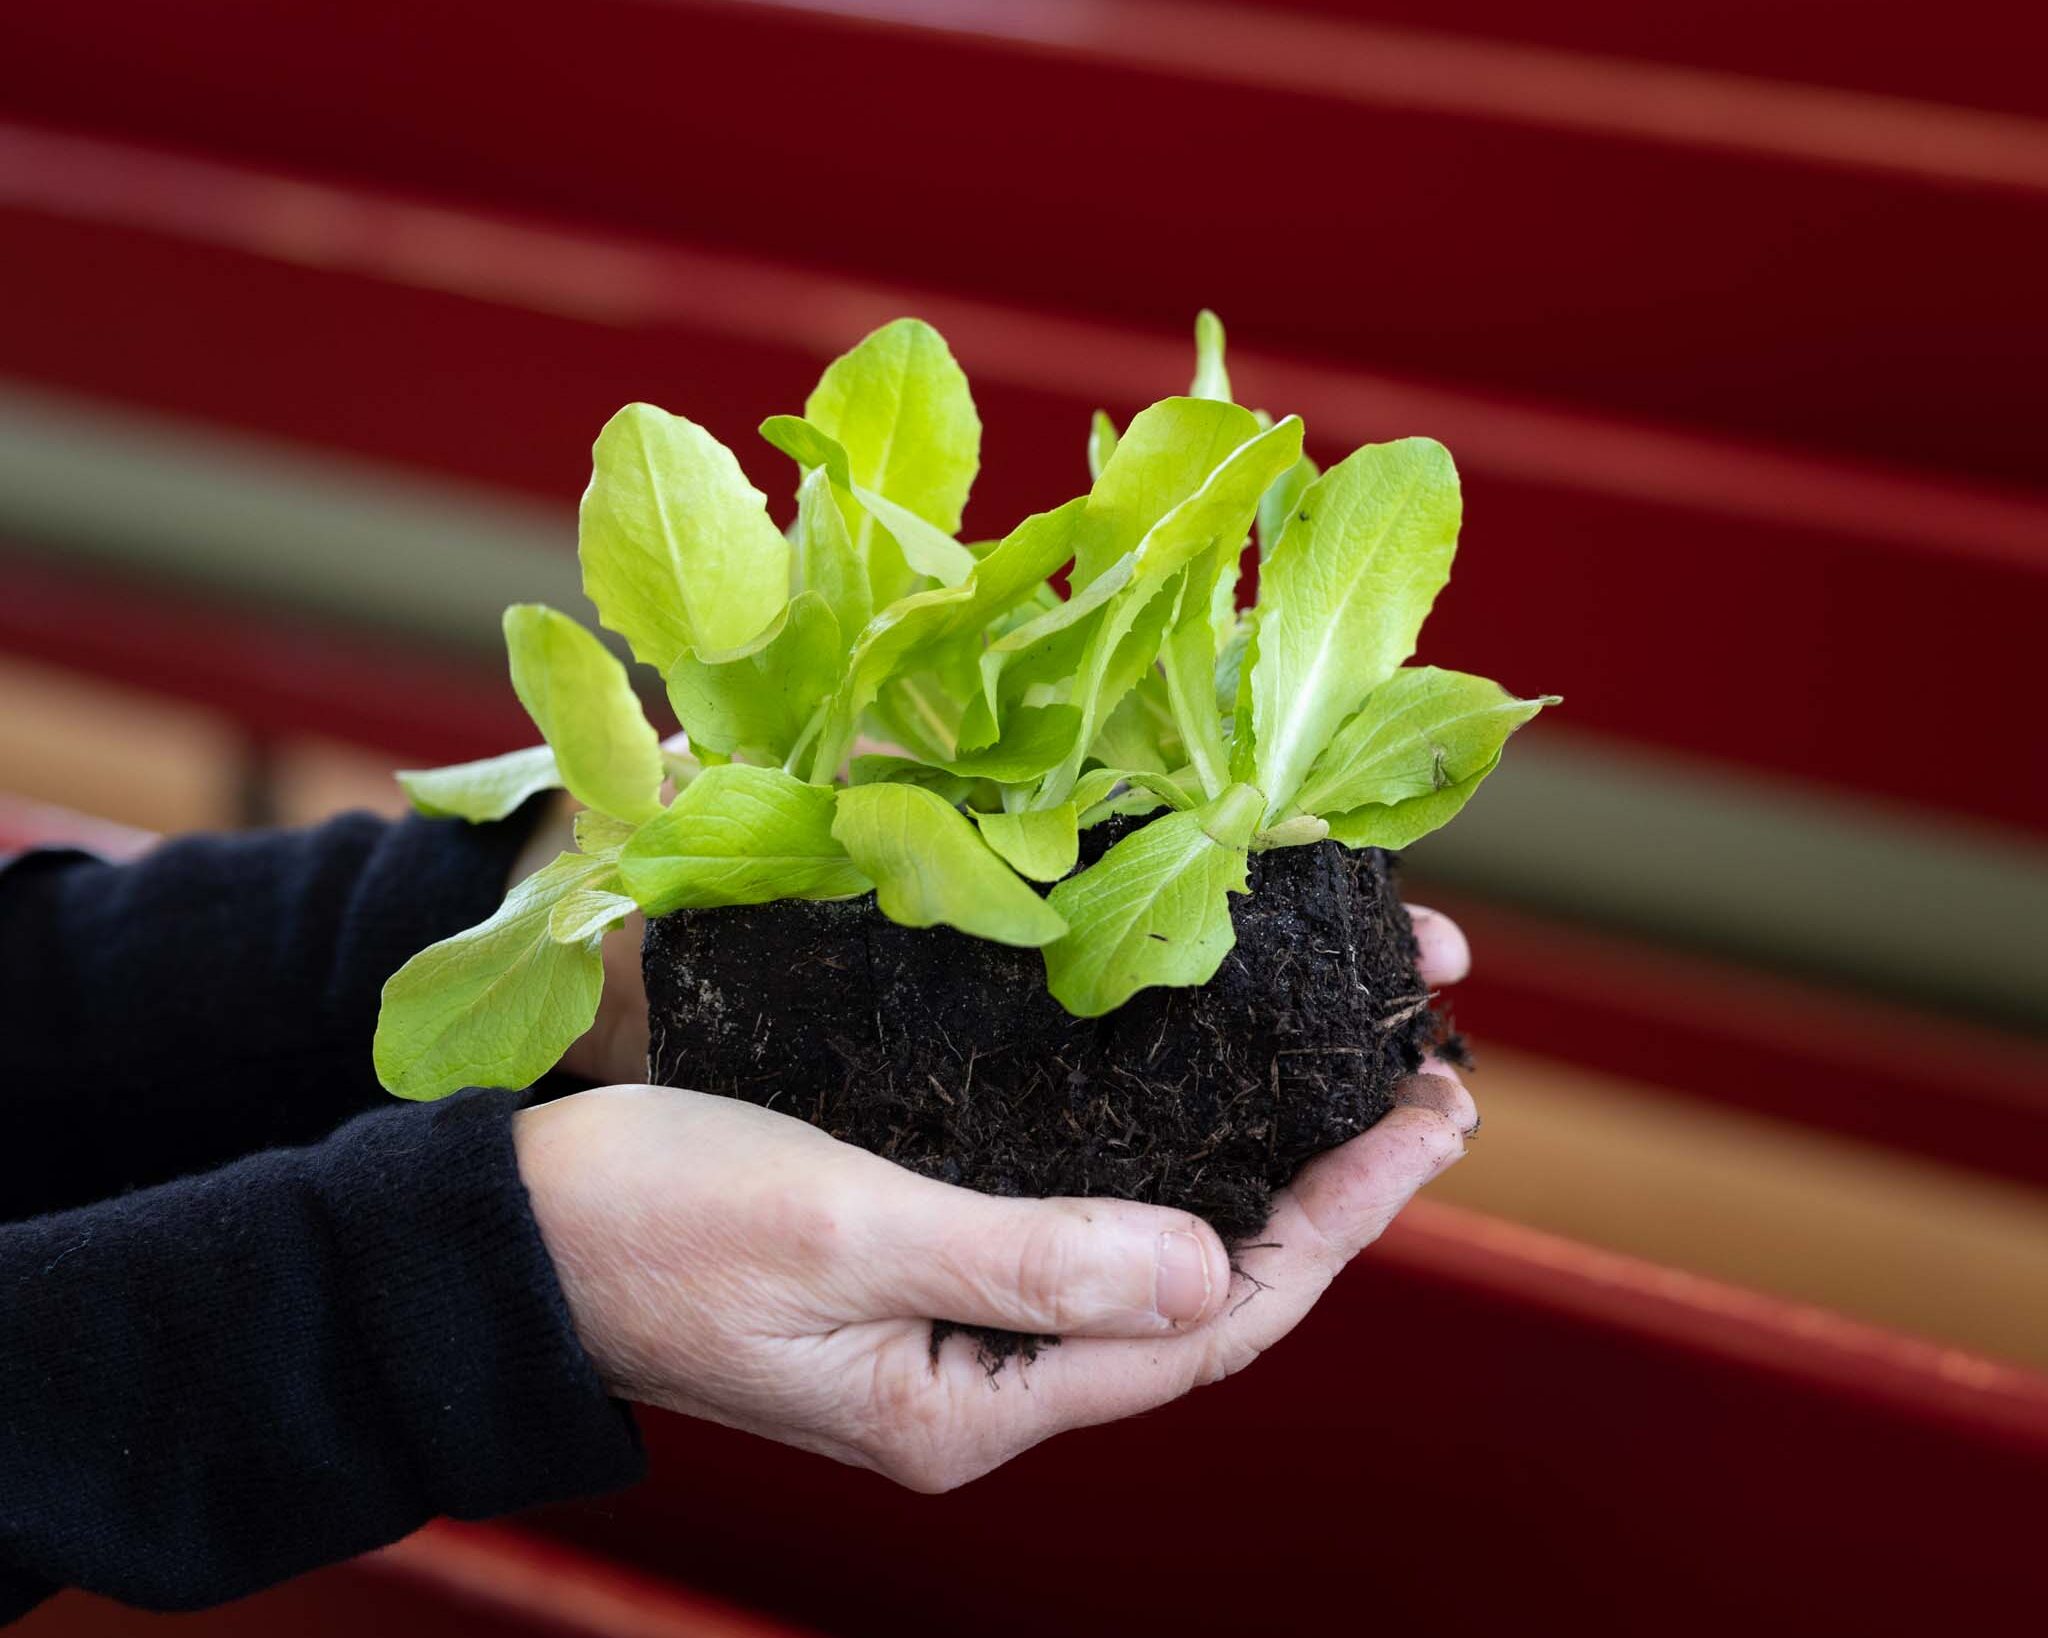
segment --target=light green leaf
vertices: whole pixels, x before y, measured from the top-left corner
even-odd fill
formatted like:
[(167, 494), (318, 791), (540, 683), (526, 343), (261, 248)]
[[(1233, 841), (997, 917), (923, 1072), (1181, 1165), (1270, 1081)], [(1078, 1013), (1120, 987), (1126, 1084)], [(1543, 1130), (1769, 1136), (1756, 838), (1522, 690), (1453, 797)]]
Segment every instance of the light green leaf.
[(1447, 451), (1432, 440), (1416, 438), (1364, 447), (1330, 470), (1303, 494), (1280, 540), (1262, 567), (1257, 661), (1252, 672), (1253, 719), (1256, 732), (1256, 783), (1267, 795), (1269, 819), (1289, 812), (1304, 777), (1347, 716), (1411, 654), (1429, 606), (1448, 578), (1460, 521), (1459, 481)]
[(1115, 425), (1105, 410), (1097, 409), (1093, 414), (1087, 446), (1087, 461), (1091, 481), (1098, 479), (1117, 446), (1118, 436)]
[(1067, 925), (990, 847), (972, 823), (937, 795), (915, 786), (887, 783), (851, 787), (841, 792), (833, 832), (859, 867), (875, 881), (878, 907), (891, 919), (912, 928), (944, 923), (976, 936), (1016, 946), (1041, 946), (1061, 937)]
[(793, 598), (766, 630), (739, 649), (723, 654), (683, 653), (667, 677), (668, 698), (693, 745), (758, 762), (780, 764), (789, 756), (812, 718), (836, 684), (839, 675), (840, 633), (836, 618), (820, 592), (806, 591)]
[(873, 783), (894, 782), (919, 785), (941, 796), (949, 805), (958, 806), (976, 789), (977, 781), (956, 775), (943, 768), (902, 756), (876, 754), (854, 757), (849, 764), (849, 783), (856, 786)]
[(1082, 714), (1070, 705), (1020, 706), (1006, 720), (1001, 737), (995, 745), (943, 763), (950, 771), (963, 777), (992, 779), (1000, 783), (1021, 783), (1039, 777), (1074, 750)]
[(381, 1085), (402, 1098), (432, 1101), (470, 1085), (523, 1088), (543, 1075), (593, 1022), (604, 978), (597, 936), (566, 945), (550, 937), (550, 919), (557, 904), (610, 869), (601, 861), (567, 853), (516, 885), (489, 920), (417, 953), (384, 984), (372, 1058)]
[(1521, 701), (1488, 679), (1432, 667), (1402, 668), (1369, 695), (1356, 714), (1337, 732), (1299, 792), (1295, 806), (1307, 813), (1337, 813), (1369, 804), (1395, 804), (1458, 784), (1497, 759), (1508, 737), (1546, 705), (1559, 703), (1556, 695)]
[(1021, 874), (1039, 882), (1054, 882), (1071, 872), (1078, 858), (1078, 825), (1075, 804), (1067, 803), (1055, 808), (1017, 812), (977, 812), (972, 816), (980, 826), (984, 840)]
[(919, 760), (935, 763), (949, 762), (958, 748), (962, 718), (973, 679), (958, 676), (957, 668), (940, 664), (896, 673), (882, 685), (869, 711), (869, 733), (884, 742), (899, 746)]
[[(1200, 487), (1157, 521), (1128, 555), (1129, 581), (1113, 594), (1100, 621), (1092, 624), (1087, 648), (1075, 670), (1070, 700), (1084, 715), (1076, 752), (1049, 774), (1032, 806), (1053, 806), (1069, 797), (1085, 746), (1091, 745), (1099, 723), (1137, 676), (1127, 665), (1131, 651), (1120, 646), (1140, 624), (1154, 600), (1193, 559), (1221, 544), (1236, 545), (1248, 530), (1258, 499), (1273, 478), (1298, 458), (1303, 426), (1292, 416), (1264, 432), (1255, 433), (1217, 465)], [(1124, 562), (1100, 577), (1097, 584), (1113, 583), (1124, 573)], [(1152, 616), (1161, 630), (1170, 603)]]
[(1177, 604), (1158, 656), (1164, 684), (1181, 740), (1206, 795), (1218, 796), (1230, 782), (1229, 761), (1215, 687), (1218, 640), (1213, 615), (1213, 597), (1227, 566), (1233, 583), (1241, 545), (1221, 540), (1184, 571)]
[(1159, 521), (1203, 487), (1221, 463), (1261, 431), (1252, 413), (1233, 404), (1193, 398), (1168, 398), (1140, 412), (1126, 428), (1087, 499), (1086, 512), (1076, 534), (1070, 587), (1078, 593), (1133, 549)]
[(1215, 664), (1213, 692), (1219, 714), (1227, 721), (1234, 716), (1240, 681), (1251, 637), (1251, 622), (1248, 615), (1234, 617), (1231, 629), (1220, 644)]
[(1114, 767), (1095, 767), (1085, 772), (1076, 783), (1072, 800), (1078, 811), (1084, 815), (1092, 808), (1105, 800), (1129, 778), (1126, 770)]
[(645, 819), (659, 811), (659, 790), (665, 774), (658, 736), (648, 723), (622, 665), (596, 637), (571, 618), (543, 605), (519, 604), (507, 608), (503, 621), (513, 686), (520, 701), (552, 749), (564, 784), (581, 803), (629, 821)]
[(1247, 786), (1234, 786), (1204, 808), (1155, 818), (1117, 843), (1096, 864), (1054, 886), (1049, 901), (1069, 923), (1069, 933), (1044, 951), (1049, 988), (1068, 1011), (1083, 1018), (1108, 1013), (1145, 987), (1198, 985), (1210, 979), (1235, 942), (1227, 894), (1247, 890), (1247, 847), (1257, 823), (1262, 798)]
[(873, 704), (885, 680), (943, 644), (978, 634), (996, 616), (1033, 596), (1039, 584), (1068, 558), (1073, 527), (1084, 503), (1078, 499), (1054, 511), (1029, 517), (981, 559), (960, 586), (933, 589), (903, 598), (877, 614), (854, 644), (813, 763), (813, 778), (828, 779), (846, 755), (862, 714)]
[(1275, 481), (1261, 500), (1257, 517), (1259, 547), (1262, 553), (1271, 553), (1307, 489), (1320, 476), (1316, 463), (1305, 455)]
[(558, 944), (583, 944), (601, 938), (637, 909), (636, 901), (625, 895), (592, 885), (574, 889), (557, 902), (550, 914), (548, 926), (549, 937)]
[(1116, 705), (1101, 724), (1088, 751), (1091, 758), (1109, 767), (1164, 772), (1187, 759), (1163, 678), (1155, 671), (1147, 673)]
[(1254, 837), (1252, 847), (1256, 852), (1294, 846), (1309, 845), (1326, 839), (1330, 833), (1330, 825), (1323, 818), (1308, 814), (1299, 814), (1259, 833)]
[(704, 764), (688, 745), (687, 734), (677, 733), (662, 741), (662, 756), (665, 771), (677, 790), (684, 788), (701, 770)]
[(920, 320), (903, 317), (877, 329), (829, 366), (805, 405), (804, 418), (846, 449), (853, 482), (912, 510), (946, 534), (956, 534), (979, 463), (981, 427), (965, 377), (938, 332)]
[(501, 819), (512, 813), (534, 794), (562, 786), (553, 751), (544, 745), (485, 759), (429, 770), (400, 770), (395, 775), (416, 811), (427, 817), (455, 817), (478, 823)]
[(890, 577), (874, 557), (871, 525), (877, 525), (895, 543), (907, 568), (949, 586), (958, 584), (971, 570), (976, 559), (965, 546), (912, 510), (853, 477), (850, 457), (834, 439), (803, 418), (781, 415), (768, 418), (759, 428), (763, 438), (811, 471), (824, 471), (840, 501), (842, 513), (855, 533), (854, 555), (863, 562), (870, 583), (890, 584)]
[(849, 646), (875, 612), (866, 565), (856, 551), (827, 473), (821, 466), (806, 473), (799, 487), (794, 546), (795, 590), (815, 590), (825, 601), (837, 622), (842, 646)]
[(574, 840), (579, 851), (592, 858), (611, 858), (629, 840), (637, 827), (594, 809), (584, 809), (575, 814), (572, 823)]
[(782, 898), (839, 898), (861, 893), (870, 885), (833, 836), (835, 790), (804, 782), (777, 769), (732, 764), (706, 768), (662, 815), (642, 826), (618, 857), (618, 866), (625, 888), (650, 916), (679, 909), (762, 903)]
[[(829, 366), (805, 405), (804, 419), (847, 452), (849, 481), (841, 488), (863, 508), (859, 515), (849, 509), (846, 522), (871, 576), (878, 607), (912, 589), (906, 575), (872, 539), (878, 525), (894, 539), (913, 569), (920, 548), (871, 507), (876, 496), (933, 526), (938, 540), (955, 535), (979, 462), (981, 428), (966, 379), (938, 333), (920, 320), (905, 318), (882, 326)], [(961, 573), (934, 575), (946, 584), (958, 583)]]
[(1197, 368), (1188, 395), (1194, 398), (1230, 402), (1234, 396), (1225, 362), (1226, 336), (1221, 320), (1213, 311), (1205, 308), (1198, 313), (1195, 325)]
[(721, 651), (738, 647), (765, 627), (788, 598), (791, 549), (766, 510), (765, 497), (748, 481), (731, 452), (699, 426), (649, 405), (631, 403), (611, 418), (595, 443), (592, 480), (581, 502), (579, 537), (584, 586), (605, 626), (626, 637), (636, 657), (665, 674), (685, 649)]
[(1237, 692), (1231, 715), (1230, 751), (1232, 780), (1237, 783), (1248, 783), (1254, 778), (1257, 746), (1254, 716), (1253, 682), (1258, 652), (1259, 609), (1255, 606), (1245, 614), (1243, 625), (1244, 640), (1238, 663), (1236, 681)]
[(1498, 766), (1499, 753), (1486, 765), (1462, 781), (1432, 793), (1389, 804), (1374, 804), (1328, 816), (1329, 836), (1347, 846), (1357, 848), (1374, 846), (1390, 850), (1404, 849), (1455, 817), (1486, 777)]

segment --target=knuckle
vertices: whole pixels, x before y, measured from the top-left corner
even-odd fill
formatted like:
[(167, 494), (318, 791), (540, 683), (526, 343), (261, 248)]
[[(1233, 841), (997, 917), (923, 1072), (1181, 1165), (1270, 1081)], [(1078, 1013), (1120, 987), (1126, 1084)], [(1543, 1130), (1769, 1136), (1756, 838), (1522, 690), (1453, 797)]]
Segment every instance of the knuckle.
[(1048, 1212), (1037, 1212), (1016, 1244), (1011, 1274), (1020, 1308), (1054, 1333), (1071, 1327), (1082, 1316), (1081, 1287), (1084, 1269), (1072, 1224), (1064, 1217)]

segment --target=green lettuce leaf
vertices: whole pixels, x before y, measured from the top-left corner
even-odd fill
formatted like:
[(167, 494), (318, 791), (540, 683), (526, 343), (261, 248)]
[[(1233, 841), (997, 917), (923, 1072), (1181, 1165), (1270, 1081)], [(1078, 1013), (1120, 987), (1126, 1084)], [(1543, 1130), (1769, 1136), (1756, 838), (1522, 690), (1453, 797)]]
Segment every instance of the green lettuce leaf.
[(515, 694), (553, 751), (563, 783), (581, 803), (627, 821), (645, 820), (660, 810), (659, 791), (665, 775), (659, 738), (647, 721), (622, 665), (596, 637), (572, 619), (543, 605), (521, 604), (507, 608), (503, 621)]
[(604, 859), (614, 858), (638, 827), (593, 809), (586, 809), (575, 813), (572, 823), (574, 841), (578, 850), (587, 856)]
[(1078, 858), (1079, 827), (1075, 805), (1070, 802), (1055, 808), (1012, 812), (975, 812), (973, 816), (989, 846), (1022, 875), (1036, 881), (1054, 882), (1071, 872)]
[[(904, 509), (933, 526), (941, 537), (956, 536), (979, 461), (981, 426), (965, 377), (938, 332), (920, 320), (905, 317), (880, 327), (829, 366), (805, 404), (804, 419), (845, 450), (851, 483)], [(873, 515), (848, 513), (847, 524), (873, 576), (877, 605), (883, 605), (910, 589), (905, 577), (872, 548)]]
[(872, 754), (854, 757), (849, 764), (849, 784), (858, 786), (871, 783), (894, 782), (918, 785), (933, 791), (954, 807), (964, 803), (977, 788), (977, 780), (956, 775), (943, 768), (908, 757), (886, 754)]
[(1140, 412), (1125, 429), (1088, 496), (1084, 517), (1076, 534), (1070, 587), (1078, 593), (1136, 547), (1160, 520), (1200, 490), (1225, 460), (1262, 431), (1251, 413), (1233, 404), (1194, 398), (1168, 398)]
[(1233, 586), (1242, 542), (1220, 540), (1183, 572), (1181, 589), (1157, 657), (1163, 682), (1182, 744), (1207, 796), (1219, 796), (1229, 783), (1229, 759), (1215, 687), (1218, 640), (1213, 608), (1214, 595), (1227, 569)]
[(1070, 705), (1020, 706), (1006, 719), (1001, 736), (994, 745), (942, 763), (951, 772), (970, 779), (988, 779), (1016, 785), (1039, 777), (1073, 751), (1081, 724), (1081, 713)]
[(667, 675), (668, 698), (693, 745), (757, 762), (779, 764), (789, 757), (838, 681), (841, 646), (838, 622), (822, 594), (809, 590), (794, 597), (770, 626), (750, 642), (726, 654), (683, 653)]
[(400, 770), (395, 775), (416, 811), (427, 817), (455, 817), (478, 823), (506, 818), (534, 794), (561, 787), (562, 781), (552, 749), (543, 745), (484, 759), (430, 770)]
[(1164, 773), (1188, 760), (1164, 679), (1156, 670), (1145, 673), (1103, 720), (1089, 749), (1090, 757), (1107, 767), (1133, 769)]
[(579, 537), (584, 586), (604, 625), (626, 637), (636, 657), (665, 674), (684, 650), (724, 651), (739, 647), (767, 625), (788, 598), (791, 548), (767, 513), (765, 497), (749, 482), (732, 453), (699, 426), (647, 404), (631, 404), (611, 417), (593, 449), (593, 477), (581, 503)]
[(979, 465), (981, 426), (966, 379), (939, 333), (921, 320), (903, 317), (877, 329), (829, 366), (806, 403), (803, 417), (845, 448), (854, 481), (914, 511), (949, 535), (956, 533)]
[(844, 653), (874, 614), (873, 598), (866, 565), (856, 551), (827, 473), (821, 466), (806, 473), (800, 485), (793, 547), (795, 555), (793, 570), (795, 589), (815, 591), (833, 612)]
[(940, 797), (917, 786), (884, 782), (842, 790), (833, 832), (854, 861), (876, 884), (877, 902), (883, 913), (904, 926), (925, 927), (942, 923), (978, 937), (1026, 948), (1048, 944), (1066, 931), (1066, 923), (994, 852), (972, 823)]
[(1076, 500), (1054, 511), (1030, 516), (978, 561), (966, 580), (957, 586), (937, 588), (900, 599), (875, 616), (856, 641), (831, 706), (812, 769), (814, 779), (828, 779), (847, 754), (861, 717), (889, 678), (942, 645), (975, 636), (998, 615), (1032, 597), (1041, 583), (1069, 557), (1072, 531), (1084, 502)]
[(594, 885), (585, 885), (569, 892), (554, 905), (548, 920), (548, 936), (558, 944), (581, 945), (603, 937), (637, 909), (635, 901), (628, 896)]
[(642, 826), (619, 854), (618, 867), (624, 887), (647, 914), (660, 915), (679, 909), (763, 903), (783, 898), (829, 899), (857, 895), (871, 885), (833, 835), (835, 790), (806, 783), (778, 769), (731, 764), (706, 768), (661, 815)]
[(402, 1098), (436, 1100), (469, 1085), (526, 1088), (553, 1066), (594, 1020), (602, 987), (601, 930), (565, 944), (550, 934), (554, 910), (574, 893), (604, 881), (612, 868), (602, 861), (566, 853), (516, 886), (489, 920), (417, 953), (386, 982), (373, 1045), (373, 1063), (382, 1086)]
[(1256, 783), (1267, 795), (1269, 820), (1288, 811), (1307, 772), (1355, 707), (1412, 653), (1423, 619), (1450, 572), (1461, 513), (1458, 477), (1447, 451), (1433, 440), (1416, 438), (1363, 447), (1308, 487), (1261, 572), (1256, 661), (1251, 671)]
[(1247, 848), (1260, 818), (1261, 798), (1257, 791), (1238, 784), (1201, 809), (1163, 815), (1116, 843), (1096, 864), (1053, 887), (1049, 903), (1068, 921), (1069, 933), (1044, 950), (1050, 992), (1073, 1014), (1087, 1018), (1111, 1011), (1142, 989), (1154, 985), (1197, 985), (1210, 979), (1235, 942), (1227, 895), (1247, 891)]
[(1521, 701), (1488, 679), (1432, 667), (1402, 668), (1370, 694), (1356, 714), (1340, 728), (1302, 786), (1294, 805), (1305, 813), (1339, 813), (1369, 804), (1395, 804), (1456, 785), (1495, 762), (1509, 736), (1547, 705), (1558, 703), (1556, 695)]
[(851, 477), (851, 459), (837, 442), (803, 418), (779, 414), (763, 422), (759, 430), (766, 441), (799, 462), (807, 472), (824, 471), (836, 494), (847, 498), (839, 504), (861, 525), (855, 539), (855, 556), (863, 562), (870, 582), (892, 583), (889, 573), (874, 557), (872, 525), (877, 525), (895, 545), (908, 569), (949, 586), (958, 584), (971, 570), (976, 559), (966, 547), (911, 509)]
[(1093, 413), (1087, 447), (1087, 462), (1091, 482), (1098, 479), (1117, 446), (1118, 434), (1114, 423), (1105, 410), (1098, 409)]
[[(1092, 623), (1086, 648), (1076, 669), (1069, 699), (1082, 713), (1082, 729), (1076, 751), (1048, 776), (1031, 806), (1053, 806), (1068, 798), (1099, 723), (1136, 678), (1123, 645), (1161, 592), (1202, 552), (1241, 541), (1268, 483), (1300, 456), (1301, 421), (1291, 417), (1264, 432), (1257, 432), (1223, 459), (1198, 488), (1158, 520), (1120, 564), (1100, 576), (1097, 584), (1112, 584), (1129, 575), (1106, 604), (1101, 621)], [(1162, 630), (1169, 603), (1153, 616)]]
[(1499, 754), (1467, 778), (1427, 795), (1417, 796), (1390, 804), (1374, 804), (1327, 816), (1330, 838), (1352, 848), (1374, 846), (1389, 850), (1403, 849), (1453, 819), (1499, 762)]
[(1198, 313), (1195, 326), (1197, 366), (1189, 392), (1189, 397), (1227, 402), (1233, 399), (1232, 386), (1225, 362), (1226, 337), (1223, 325), (1217, 314), (1206, 308)]
[(1315, 462), (1304, 455), (1295, 465), (1277, 479), (1261, 499), (1257, 517), (1259, 547), (1262, 553), (1270, 553), (1275, 547), (1298, 506), (1302, 496), (1320, 475)]

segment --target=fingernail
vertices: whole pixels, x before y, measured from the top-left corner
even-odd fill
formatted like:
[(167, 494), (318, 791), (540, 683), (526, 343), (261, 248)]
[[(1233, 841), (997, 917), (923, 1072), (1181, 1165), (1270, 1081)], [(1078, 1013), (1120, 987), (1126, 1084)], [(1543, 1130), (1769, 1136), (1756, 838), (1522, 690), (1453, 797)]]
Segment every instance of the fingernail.
[(1197, 1320), (1207, 1311), (1212, 1295), (1212, 1276), (1206, 1247), (1193, 1235), (1180, 1230), (1161, 1234), (1155, 1278), (1155, 1308), (1161, 1317), (1176, 1324)]

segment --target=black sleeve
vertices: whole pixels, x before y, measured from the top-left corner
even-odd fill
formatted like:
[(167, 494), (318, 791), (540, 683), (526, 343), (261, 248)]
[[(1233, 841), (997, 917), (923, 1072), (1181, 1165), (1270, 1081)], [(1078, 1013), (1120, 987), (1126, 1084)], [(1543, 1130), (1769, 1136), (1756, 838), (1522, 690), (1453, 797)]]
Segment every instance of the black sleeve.
[(414, 952), (491, 914), (530, 826), (531, 814), (497, 825), (350, 815), (310, 830), (180, 839), (120, 866), (67, 850), (26, 854), (0, 869), (0, 1112), (9, 1135), (0, 1145), (0, 1221), (16, 1220), (210, 1168), (267, 1147), (313, 1141), (356, 1113), (389, 1101), (375, 1082), (370, 1050), (382, 982)]
[(431, 1107), (397, 1106), (362, 1116), (317, 1145), (256, 1155), (208, 1175), (0, 1228), (0, 1621), (65, 1585), (155, 1609), (189, 1608), (223, 1600), (396, 1539), (437, 1513), (476, 1517), (621, 1486), (639, 1477), (642, 1456), (627, 1411), (609, 1400), (578, 1343), (516, 1168), (510, 1125), (516, 1094), (470, 1092)]

